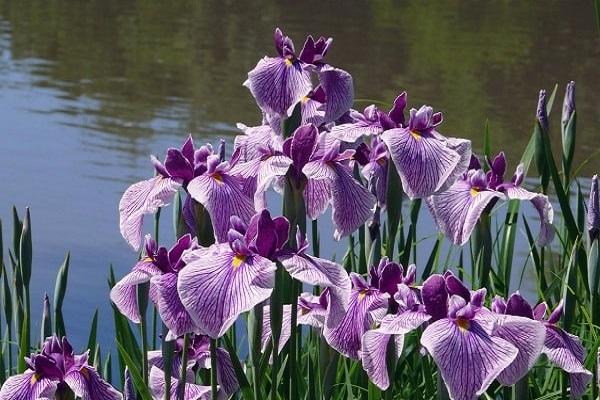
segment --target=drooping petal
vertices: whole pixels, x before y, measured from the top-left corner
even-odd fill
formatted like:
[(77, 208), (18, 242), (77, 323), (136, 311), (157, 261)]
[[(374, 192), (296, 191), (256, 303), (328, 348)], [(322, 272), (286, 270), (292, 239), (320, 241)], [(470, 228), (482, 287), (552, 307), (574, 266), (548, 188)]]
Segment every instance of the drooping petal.
[(421, 337), (421, 344), (425, 347), (436, 363), (445, 383), (451, 398), (455, 400), (472, 400), (481, 395), (504, 369), (513, 362), (517, 355), (518, 351), (513, 345), (501, 338), (490, 336), (485, 331), (475, 320), (467, 321), (468, 327), (460, 327), (457, 322), (447, 319), (442, 319), (433, 323), (426, 328)]
[(262, 153), (259, 147), (270, 147), (280, 152), (282, 149), (283, 140), (280, 135), (277, 135), (269, 125), (262, 125), (254, 127), (249, 127), (238, 122), (237, 128), (243, 131), (245, 134), (236, 136), (234, 140), (234, 151), (239, 148), (240, 162), (247, 162), (261, 157)]
[(535, 206), (540, 218), (540, 232), (537, 239), (537, 245), (544, 246), (550, 243), (554, 237), (554, 230), (552, 225), (553, 221), (553, 208), (547, 196), (539, 193), (530, 192), (521, 187), (510, 187), (506, 189), (506, 194), (509, 199), (528, 200)]
[(349, 110), (353, 103), (354, 99), (354, 92), (352, 76), (344, 70), (325, 65), (318, 70), (318, 75), (320, 83), (326, 95), (326, 100), (324, 104), (325, 114), (325, 122), (331, 122), (336, 120)]
[(143, 216), (146, 214), (152, 214), (157, 212), (158, 208), (167, 206), (181, 185), (181, 184), (175, 180), (158, 175), (150, 179), (133, 184), (126, 190), (121, 199), (119, 204), (120, 222), (120, 230), (121, 234), (125, 239), (135, 250), (139, 250), (141, 243), (142, 236)]
[(353, 290), (347, 311), (340, 322), (334, 328), (330, 328), (327, 323), (324, 330), (324, 336), (328, 344), (344, 356), (358, 360), (362, 336), (371, 326), (373, 319), (371, 313), (376, 312), (387, 311), (389, 294), (381, 294), (377, 291), (361, 290)]
[[(291, 305), (287, 304), (283, 305), (282, 324), (279, 341), (278, 350), (278, 354), (281, 352), (291, 337)], [(272, 341), (272, 333), (270, 315), (270, 306), (263, 306), (263, 316), (261, 342), (261, 352), (265, 352), (269, 343)], [(272, 362), (272, 352), (269, 360)]]
[[(387, 362), (388, 362), (388, 346), (394, 344), (393, 353), (393, 359), (398, 360), (401, 354), (404, 342), (404, 335), (394, 335), (383, 333), (378, 330), (369, 330), (363, 335), (362, 339), (360, 355), (363, 368), (373, 383), (383, 390), (387, 390), (390, 385)], [(390, 343), (390, 338), (395, 341)]]
[(221, 348), (217, 348), (217, 378), (219, 385), (219, 392), (226, 398), (231, 398), (229, 397), (239, 389), (239, 385), (231, 359), (230, 354), (225, 350)]
[(179, 297), (177, 290), (177, 274), (171, 273), (157, 275), (153, 277), (151, 281), (156, 291), (156, 305), (161, 319), (175, 337), (181, 336), (186, 333), (199, 332), (198, 326), (196, 327), (187, 311), (184, 307)]
[(108, 383), (102, 379), (95, 369), (89, 366), (84, 366), (79, 369), (72, 370), (66, 373), (64, 377), (65, 382), (77, 397), (81, 398), (81, 400), (121, 400), (124, 396)]
[(382, 127), (377, 123), (364, 120), (359, 120), (355, 122), (337, 125), (331, 129), (330, 134), (337, 139), (345, 142), (354, 143), (363, 137), (366, 137), (379, 134), (383, 131)]
[[(164, 379), (164, 372), (155, 366), (151, 368), (149, 378), (149, 387), (154, 400), (163, 400), (165, 395), (166, 387)], [(191, 383), (185, 383), (184, 396), (184, 400), (209, 400), (211, 395), (211, 386), (206, 386), (198, 385)], [(172, 400), (177, 400), (177, 395), (179, 384), (179, 379), (172, 377), (171, 382), (170, 394), (169, 398)]]
[(110, 299), (117, 307), (121, 313), (134, 323), (140, 323), (140, 318), (137, 300), (137, 286), (142, 283), (148, 282), (154, 274), (160, 273), (160, 270), (152, 265), (152, 263), (143, 260), (134, 267), (132, 271), (117, 282), (110, 292)]
[(194, 178), (188, 185), (187, 189), (189, 193), (194, 199), (204, 206), (209, 213), (217, 242), (222, 243), (227, 241), (227, 234), (231, 216), (236, 216), (247, 223), (254, 214), (254, 205), (251, 199), (243, 193), (241, 180), (239, 178), (225, 174), (216, 174), (214, 175), (204, 175)]
[(388, 147), (391, 156), (400, 176), (404, 190), (411, 199), (426, 197), (439, 192), (450, 186), (462, 171), (456, 172), (462, 168), (457, 168), (466, 157), (463, 153), (468, 152), (470, 157), (470, 142), (466, 141), (460, 144), (441, 139), (431, 134), (421, 134), (405, 129), (398, 128), (385, 131), (381, 136)]
[(582, 345), (578, 337), (570, 334), (559, 328), (554, 326), (547, 326), (546, 333), (546, 339), (544, 345), (543, 352), (548, 358), (552, 362), (558, 366), (570, 375), (571, 389), (571, 397), (576, 398), (580, 397), (585, 393), (588, 384), (592, 377), (592, 373), (586, 369), (582, 363), (585, 358), (585, 349)]
[(352, 233), (367, 221), (371, 217), (376, 201), (375, 197), (363, 186), (355, 180), (346, 166), (336, 162), (324, 163), (318, 161), (314, 162), (309, 162), (302, 171), (310, 178), (325, 180), (329, 181), (330, 185), (332, 200), (332, 217), (335, 227), (334, 238), (337, 240)]
[(57, 382), (48, 379), (40, 378), (36, 373), (30, 370), (28, 370), (22, 374), (11, 376), (5, 381), (0, 390), (0, 400), (54, 400), (54, 396), (57, 388)]
[(292, 277), (306, 284), (318, 286), (329, 289), (330, 296), (329, 301), (329, 315), (328, 322), (331, 326), (335, 326), (340, 322), (348, 307), (351, 293), (351, 282), (345, 269), (340, 265), (331, 261), (303, 254), (299, 255), (295, 254), (281, 259), (283, 265)]
[(508, 386), (512, 385), (519, 381), (533, 366), (541, 353), (544, 343), (546, 333), (546, 329), (542, 323), (528, 318), (508, 315), (503, 315), (498, 318), (493, 335), (504, 339), (513, 345), (518, 349), (518, 354), (514, 361), (497, 377), (498, 381), (502, 384)]
[(476, 191), (471, 191), (471, 186), (465, 181), (459, 180), (446, 191), (442, 193), (432, 196), (428, 199), (427, 203), (437, 225), (452, 242), (457, 245), (462, 245), (467, 242), (481, 214), (491, 201), (495, 199), (500, 199), (504, 197), (502, 193), (490, 190)]
[(323, 180), (308, 179), (307, 184), (304, 190), (304, 195), (306, 207), (306, 212), (308, 217), (314, 220), (324, 213), (328, 206), (331, 199), (331, 191), (329, 183), (327, 181)]
[(405, 334), (417, 328), (431, 319), (430, 315), (423, 311), (406, 311), (396, 315), (390, 314), (387, 315), (381, 320), (380, 327), (376, 330), (381, 333), (400, 335)]
[(230, 251), (227, 244), (212, 246), (219, 250), (212, 253), (204, 251), (180, 272), (178, 282), (178, 292), (182, 302), (197, 326), (205, 333), (214, 338), (222, 336), (235, 321), (240, 314), (249, 310), (256, 305), (268, 298), (271, 294), (274, 283), (275, 263), (259, 256), (243, 256), (237, 255)]
[(248, 73), (248, 80), (243, 84), (249, 88), (256, 101), (258, 106), (265, 112), (269, 114), (274, 114), (285, 115), (290, 106), (294, 105), (311, 90), (310, 73), (302, 68), (299, 62), (294, 62), (284, 58), (276, 57), (272, 58), (268, 57), (263, 57), (258, 63), (254, 69)]

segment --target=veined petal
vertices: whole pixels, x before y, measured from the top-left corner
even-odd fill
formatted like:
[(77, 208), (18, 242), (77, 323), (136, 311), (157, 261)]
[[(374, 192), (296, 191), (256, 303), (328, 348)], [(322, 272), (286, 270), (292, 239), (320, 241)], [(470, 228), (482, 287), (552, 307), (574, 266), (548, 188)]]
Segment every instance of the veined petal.
[(283, 142), (281, 136), (277, 135), (269, 125), (262, 125), (254, 127), (248, 127), (243, 124), (238, 123), (237, 128), (243, 131), (245, 134), (236, 136), (234, 140), (234, 151), (241, 147), (240, 152), (240, 161), (245, 162), (259, 158), (263, 155), (258, 149), (262, 146), (270, 146), (276, 150), (281, 151)]
[[(384, 132), (381, 136), (388, 148), (392, 159), (395, 164), (401, 179), (404, 190), (411, 199), (426, 197), (436, 193), (453, 183), (451, 179), (458, 178), (457, 168), (463, 159), (463, 155), (457, 152), (454, 145), (433, 135), (414, 133), (407, 129), (396, 128)], [(457, 146), (460, 150), (464, 150), (462, 146)]]
[(465, 181), (459, 180), (446, 191), (442, 193), (432, 196), (428, 199), (427, 203), (437, 225), (452, 242), (457, 245), (462, 245), (467, 242), (481, 214), (492, 200), (504, 198), (502, 193), (490, 190), (485, 190), (477, 192), (472, 192), (469, 184)]
[(390, 339), (394, 339), (394, 360), (398, 360), (402, 352), (404, 341), (404, 335), (394, 335), (383, 333), (377, 330), (370, 330), (363, 334), (360, 355), (363, 367), (372, 382), (382, 390), (388, 390), (390, 383), (387, 365), (387, 351), (390, 344)]
[[(291, 305), (286, 304), (283, 305), (282, 324), (279, 341), (278, 354), (281, 352), (291, 337)], [(270, 316), (270, 306), (263, 306), (263, 316), (261, 342), (261, 352), (265, 352), (269, 343), (272, 341), (272, 334)], [(271, 354), (269, 362), (272, 363), (272, 352)]]
[(334, 126), (330, 131), (330, 135), (339, 140), (346, 142), (353, 143), (357, 141), (361, 138), (379, 134), (379, 133), (383, 132), (383, 128), (379, 124), (371, 123), (367, 121), (360, 120), (353, 123), (348, 123)]
[(137, 301), (137, 285), (150, 281), (152, 275), (160, 272), (152, 263), (140, 261), (133, 269), (130, 273), (126, 275), (119, 281), (115, 285), (110, 292), (110, 299), (117, 307), (121, 313), (134, 323), (140, 323), (140, 318)]
[(272, 186), (276, 179), (285, 176), (289, 168), (292, 163), (291, 159), (283, 155), (279, 155), (275, 156), (272, 156), (262, 161), (257, 174), (257, 183), (256, 192), (254, 195), (254, 202), (256, 211), (266, 208), (266, 204), (265, 195), (268, 189)]
[(319, 81), (326, 95), (326, 102), (324, 103), (325, 117), (325, 122), (331, 122), (336, 120), (349, 110), (353, 103), (354, 99), (354, 92), (352, 76), (346, 71), (326, 65), (318, 70)]
[[(163, 400), (165, 395), (166, 385), (164, 379), (164, 372), (156, 367), (152, 367), (149, 377), (149, 387), (154, 400)], [(206, 386), (198, 385), (191, 383), (185, 383), (184, 400), (209, 400), (211, 395), (211, 386)], [(176, 377), (171, 377), (171, 383), (170, 394), (169, 398), (172, 400), (177, 400), (177, 396), (179, 381)]]
[(518, 354), (514, 361), (498, 376), (498, 381), (505, 386), (509, 386), (514, 384), (526, 375), (526, 374), (533, 366), (541, 353), (544, 343), (546, 333), (546, 329), (542, 323), (528, 318), (508, 315), (503, 315), (498, 318), (493, 335), (504, 339), (513, 345), (518, 349)]
[(546, 339), (544, 345), (543, 352), (548, 358), (552, 362), (558, 366), (570, 375), (571, 389), (571, 397), (576, 398), (580, 397), (585, 393), (588, 384), (592, 377), (592, 373), (586, 369), (582, 363), (585, 358), (585, 349), (582, 345), (578, 337), (570, 334), (559, 328), (552, 326), (547, 326), (546, 333)]
[(168, 274), (157, 275), (153, 277), (151, 281), (156, 290), (156, 305), (162, 321), (176, 337), (181, 336), (186, 333), (199, 332), (188, 313), (185, 309), (179, 297), (177, 290), (177, 274), (173, 273), (166, 273)]
[(470, 140), (455, 138), (445, 138), (441, 135), (439, 136), (445, 140), (448, 147), (460, 155), (460, 157), (458, 162), (455, 167), (448, 176), (443, 184), (439, 188), (438, 192), (442, 192), (446, 190), (450, 187), (462, 176), (464, 172), (468, 170), (470, 164), (472, 153), (471, 144)]
[(80, 367), (82, 368), (69, 371), (64, 377), (65, 382), (77, 397), (81, 398), (81, 400), (122, 400), (123, 396), (113, 387), (101, 378), (94, 368), (87, 366)]
[(341, 320), (343, 315), (346, 313), (350, 299), (351, 291), (351, 283), (348, 274), (342, 266), (328, 260), (310, 256), (305, 254), (288, 256), (280, 261), (292, 277), (306, 284), (329, 288), (329, 312), (328, 323), (332, 326), (336, 326)]
[(274, 285), (274, 275), (276, 268), (274, 263), (260, 256), (239, 256), (230, 251), (228, 244), (217, 245), (221, 251), (212, 254), (205, 252), (188, 265), (179, 273), (178, 286), (178, 292), (182, 302), (197, 326), (208, 335), (214, 338), (222, 336), (235, 321), (240, 314), (249, 310), (270, 296)]
[(40, 378), (35, 372), (28, 370), (22, 374), (11, 376), (5, 381), (0, 390), (0, 400), (54, 400), (55, 392), (57, 388), (57, 383), (49, 379)]
[(125, 239), (135, 250), (139, 250), (141, 243), (142, 235), (143, 215), (156, 213), (158, 208), (166, 206), (171, 200), (181, 185), (180, 183), (172, 179), (159, 175), (150, 179), (133, 184), (126, 190), (121, 199), (119, 204), (120, 222), (120, 232)]
[(248, 223), (255, 212), (253, 203), (251, 199), (242, 192), (242, 183), (240, 179), (226, 174), (219, 174), (218, 176), (204, 175), (194, 178), (188, 185), (187, 190), (194, 199), (204, 206), (209, 213), (217, 242), (222, 243), (227, 241), (227, 233), (229, 229), (230, 218), (235, 215), (245, 222)]
[(537, 239), (537, 245), (544, 246), (550, 243), (554, 237), (554, 230), (552, 225), (553, 219), (553, 208), (547, 196), (539, 193), (535, 193), (528, 191), (521, 187), (510, 187), (506, 189), (506, 194), (509, 199), (528, 200), (535, 206), (540, 218), (540, 232)]
[(353, 290), (347, 311), (341, 320), (336, 326), (332, 328), (326, 323), (324, 331), (324, 336), (328, 344), (344, 356), (358, 360), (362, 336), (366, 331), (370, 329), (373, 322), (372, 312), (379, 312), (387, 310), (389, 294), (381, 294), (377, 291), (361, 290)]
[(278, 57), (265, 57), (258, 62), (254, 69), (248, 73), (248, 80), (244, 83), (250, 90), (260, 108), (265, 112), (269, 114), (274, 114), (285, 115), (289, 107), (296, 103), (311, 90), (310, 73), (302, 68), (299, 62), (291, 62), (284, 58)]
[(481, 326), (476, 321), (470, 320), (466, 328), (460, 326), (454, 321), (447, 319), (442, 319), (433, 323), (426, 328), (421, 337), (421, 344), (425, 347), (436, 363), (445, 383), (451, 398), (455, 400), (472, 400), (484, 393), (495, 378), (516, 358), (518, 351), (513, 345), (501, 338), (489, 336)]
[(423, 311), (407, 311), (396, 315), (390, 314), (386, 315), (380, 322), (380, 327), (376, 330), (381, 333), (400, 335), (403, 335), (417, 328), (431, 319), (431, 316)]
[(308, 179), (307, 184), (304, 190), (304, 197), (305, 199), (307, 216), (312, 219), (316, 219), (325, 212), (331, 199), (331, 191), (329, 182), (322, 180)]

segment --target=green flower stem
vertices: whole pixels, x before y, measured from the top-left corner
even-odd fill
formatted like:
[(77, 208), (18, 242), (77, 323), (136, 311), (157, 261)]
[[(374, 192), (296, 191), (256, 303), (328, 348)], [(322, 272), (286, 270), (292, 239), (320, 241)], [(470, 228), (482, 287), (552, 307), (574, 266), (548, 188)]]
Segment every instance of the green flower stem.
[[(179, 383), (177, 387), (177, 400), (185, 400), (185, 388), (187, 372), (188, 351), (190, 338), (190, 334), (187, 332), (184, 336), (183, 350), (182, 355), (181, 366), (179, 378)], [(213, 362), (213, 340), (212, 338), (210, 343), (211, 357), (211, 366)], [(214, 387), (212, 389), (212, 400), (216, 399), (216, 387)], [(211, 386), (212, 384), (212, 376), (213, 372), (211, 369)], [(216, 354), (214, 359), (216, 363)], [(216, 379), (215, 381), (215, 386), (216, 386)]]
[[(211, 400), (218, 400), (218, 385), (217, 362), (217, 345), (218, 347), (217, 339), (212, 339), (211, 337), (210, 342), (210, 348), (211, 370)], [(185, 375), (185, 368), (186, 367), (182, 366), (182, 375), (181, 379), (183, 380)], [(179, 400), (183, 400), (183, 396), (182, 398)]]

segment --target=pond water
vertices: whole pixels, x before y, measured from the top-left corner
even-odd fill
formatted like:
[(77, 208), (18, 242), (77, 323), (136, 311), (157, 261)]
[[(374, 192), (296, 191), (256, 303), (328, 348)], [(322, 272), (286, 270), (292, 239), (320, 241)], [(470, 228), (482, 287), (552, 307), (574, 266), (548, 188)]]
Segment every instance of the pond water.
[[(560, 84), (557, 102), (561, 103), (565, 85), (570, 79), (577, 82), (578, 142), (576, 165), (590, 158), (580, 171), (581, 177), (600, 171), (600, 157), (593, 155), (599, 146), (600, 37), (592, 15), (591, 2), (493, 2), (477, 4), (454, 2), (424, 3), (313, 1), (246, 2), (224, 1), (179, 2), (175, 4), (126, 1), (0, 1), (0, 215), (8, 243), (11, 205), (31, 207), (34, 243), (33, 305), (40, 304), (44, 291), (53, 292), (55, 275), (67, 249), (73, 254), (65, 309), (68, 331), (77, 345), (83, 345), (94, 309), (100, 308), (100, 343), (112, 346), (112, 320), (106, 278), (110, 262), (120, 278), (137, 258), (119, 235), (117, 206), (120, 196), (129, 184), (152, 175), (148, 154), (162, 156), (167, 146), (179, 146), (189, 132), (199, 143), (225, 137), (230, 144), (236, 132), (235, 123), (257, 124), (261, 118), (249, 92), (240, 85), (262, 55), (273, 54), (272, 31), (277, 25), (294, 38), (299, 48), (306, 33), (328, 35), (336, 38), (328, 60), (353, 74), (357, 98), (390, 101), (402, 90), (408, 90), (410, 105), (430, 104), (444, 113), (443, 134), (473, 139), (475, 149), (481, 148), (484, 123), (488, 119), (495, 150), (505, 149), (513, 166), (522, 153), (531, 132), (538, 90)], [(344, 245), (327, 239), (323, 245), (325, 254), (340, 257)], [(436, 232), (425, 209), (419, 237), (430, 236)], [(558, 111), (552, 116), (554, 148), (559, 147)], [(170, 240), (171, 215), (165, 212), (163, 241)], [(323, 224), (323, 238), (330, 237), (331, 225)], [(515, 265), (523, 265), (526, 255), (522, 250)]]

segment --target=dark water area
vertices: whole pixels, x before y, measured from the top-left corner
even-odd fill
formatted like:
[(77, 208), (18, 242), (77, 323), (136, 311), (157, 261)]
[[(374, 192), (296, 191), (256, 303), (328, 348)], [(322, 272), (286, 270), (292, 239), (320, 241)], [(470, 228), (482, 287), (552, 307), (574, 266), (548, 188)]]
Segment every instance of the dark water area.
[[(402, 90), (408, 90), (410, 106), (429, 104), (445, 113), (441, 133), (472, 139), (475, 149), (481, 149), (485, 120), (489, 123), (495, 150), (505, 150), (513, 168), (529, 140), (539, 89), (559, 86), (551, 133), (555, 149), (560, 148), (560, 106), (566, 82), (577, 81), (577, 146), (575, 165), (584, 164), (578, 174), (586, 178), (600, 169), (600, 103), (597, 93), (600, 89), (600, 35), (595, 24), (591, 2), (499, 2), (391, 2), (308, 1), (252, 2), (218, 1), (173, 2), (94, 1), (0, 1), (0, 211), (6, 243), (11, 230), (10, 208), (32, 207), (34, 247), (33, 305), (40, 303), (44, 291), (53, 292), (55, 275), (67, 249), (73, 254), (65, 311), (68, 331), (78, 345), (84, 344), (94, 309), (100, 308), (100, 342), (112, 347), (112, 319), (106, 280), (109, 263), (113, 263), (118, 278), (128, 271), (136, 257), (119, 235), (117, 204), (127, 185), (152, 175), (148, 154), (157, 154), (161, 159), (167, 146), (179, 146), (190, 132), (199, 143), (224, 137), (231, 144), (239, 121), (251, 126), (260, 122), (260, 115), (247, 89), (240, 85), (261, 56), (274, 53), (272, 31), (278, 25), (301, 46), (306, 33), (335, 37), (327, 60), (353, 74), (358, 109), (368, 105), (360, 98), (389, 102)], [(419, 237), (430, 237), (437, 233), (425, 208)], [(346, 242), (338, 244), (329, 239), (323, 244), (325, 255), (340, 257)], [(170, 211), (163, 212), (162, 239), (166, 243), (172, 239)], [(323, 217), (323, 239), (332, 237), (328, 217)], [(516, 268), (526, 263), (526, 252), (519, 252)], [(272, 204), (281, 202), (275, 195)]]

